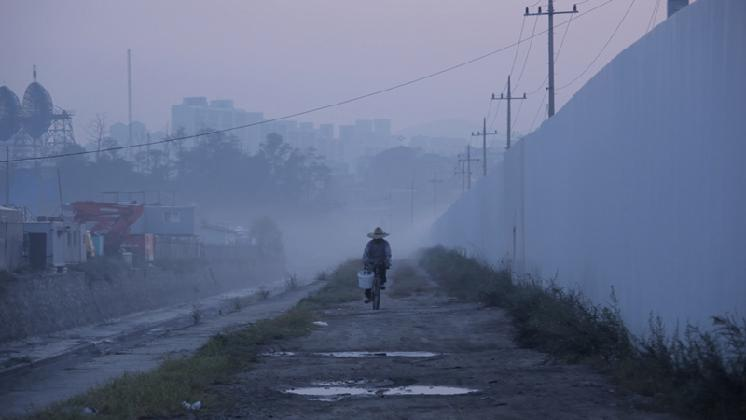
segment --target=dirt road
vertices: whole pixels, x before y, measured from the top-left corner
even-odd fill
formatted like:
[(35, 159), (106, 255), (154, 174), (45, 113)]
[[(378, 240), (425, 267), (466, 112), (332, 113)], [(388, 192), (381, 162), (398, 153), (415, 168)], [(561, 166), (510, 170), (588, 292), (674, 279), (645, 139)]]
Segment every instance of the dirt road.
[[(213, 386), (221, 399), (199, 412), (199, 418), (350, 419), (436, 419), (531, 418), (558, 419), (569, 418), (615, 419), (672, 418), (632, 408), (639, 399), (622, 395), (603, 377), (586, 366), (555, 363), (541, 353), (517, 347), (511, 339), (512, 328), (509, 319), (499, 308), (481, 308), (475, 304), (455, 302), (430, 292), (414, 297), (396, 300), (384, 295), (381, 311), (373, 311), (361, 302), (343, 305), (324, 311), (323, 319), (329, 326), (321, 326), (309, 336), (283, 342), (279, 347), (265, 349), (267, 353), (253, 369), (238, 374), (233, 383)], [(362, 355), (347, 354), (337, 358), (324, 352), (370, 352)], [(385, 352), (430, 352), (435, 354), (393, 354)], [(417, 395), (441, 391), (460, 395)], [(439, 390), (437, 386), (457, 387)]]

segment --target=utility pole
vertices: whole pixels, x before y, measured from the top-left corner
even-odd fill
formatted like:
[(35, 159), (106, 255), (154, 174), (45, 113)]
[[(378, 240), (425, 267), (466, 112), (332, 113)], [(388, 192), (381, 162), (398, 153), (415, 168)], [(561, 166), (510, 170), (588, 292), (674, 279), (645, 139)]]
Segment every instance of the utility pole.
[(430, 182), (433, 186), (433, 215), (435, 216), (437, 212), (437, 185), (443, 183), (444, 181), (445, 180), (438, 178), (435, 174), (432, 178), (427, 181)]
[(410, 194), (410, 220), (411, 226), (414, 226), (414, 194), (416, 190), (415, 191), (414, 182), (414, 178), (412, 178), (409, 190)]
[[(470, 190), (471, 188), (471, 178), (472, 173), (471, 168), (471, 162), (476, 162), (480, 160), (471, 157), (471, 149), (470, 145), (466, 145), (466, 152), (465, 159), (463, 154), (459, 156), (459, 161), (462, 165), (462, 174), (466, 179), (466, 185), (465, 189)], [(465, 165), (467, 169), (463, 170), (463, 165)]]
[(458, 169), (453, 173), (456, 175), (460, 175), (462, 180), (462, 193), (466, 190), (465, 179), (466, 170), (465, 169), (465, 160), (463, 160), (463, 154), (459, 154), (457, 157), (458, 159)]
[(127, 60), (128, 82), (128, 140), (129, 144), (127, 145), (132, 145), (132, 80), (131, 57), (131, 49), (127, 49)]
[(483, 153), (483, 160), (482, 158), (483, 166), (483, 176), (487, 176), (487, 156), (486, 135), (497, 135), (497, 130), (488, 133), (486, 129), (486, 116), (483, 120), (483, 127), (481, 132), (477, 131), (478, 132), (472, 132), (471, 136), (482, 136), (483, 140), (483, 145), (482, 149)]
[(554, 0), (548, 0), (547, 12), (543, 12), (541, 6), (536, 13), (531, 13), (528, 6), (526, 7), (524, 16), (535, 16), (548, 15), (548, 88), (548, 117), (551, 118), (555, 113), (555, 91), (554, 68), (554, 15), (561, 14), (567, 14), (578, 13), (577, 6), (573, 4), (573, 9), (569, 11), (555, 11), (554, 6)]
[(6, 201), (4, 205), (9, 206), (10, 202), (10, 148), (6, 146), (6, 163), (5, 167), (6, 171), (5, 188), (5, 197)]
[(64, 216), (64, 206), (63, 201), (62, 184), (59, 166), (56, 169), (58, 185), (58, 192), (60, 208), (60, 217), (63, 218)]
[(509, 149), (511, 145), (511, 104), (512, 100), (523, 100), (527, 99), (525, 91), (522, 97), (512, 97), (511, 90), (511, 78), (512, 77), (508, 76), (507, 87), (507, 97), (501, 92), (499, 99), (493, 92), (491, 99), (494, 100), (507, 100), (507, 108), (506, 141), (506, 149)]

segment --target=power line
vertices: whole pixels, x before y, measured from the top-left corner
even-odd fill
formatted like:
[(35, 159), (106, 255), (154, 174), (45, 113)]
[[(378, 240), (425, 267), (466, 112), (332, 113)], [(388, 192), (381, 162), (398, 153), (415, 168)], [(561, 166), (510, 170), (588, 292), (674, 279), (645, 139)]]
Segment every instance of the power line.
[[(478, 162), (479, 159), (471, 157), (471, 146), (467, 143), (466, 150), (466, 155), (458, 155), (459, 162), (461, 163), (462, 167), (460, 174), (466, 178), (466, 182), (465, 189), (469, 190), (471, 189), (472, 177), (471, 162)], [(464, 188), (463, 181), (462, 182), (462, 188)], [(463, 165), (466, 165), (465, 169)]]
[(485, 117), (483, 120), (483, 126), (482, 131), (472, 132), (470, 136), (482, 136), (483, 142), (482, 146), (483, 158), (482, 162), (483, 164), (483, 176), (487, 176), (487, 148), (486, 135), (497, 135), (497, 130), (491, 132), (487, 132), (486, 123), (487, 118)]
[[(502, 103), (498, 101), (498, 105), (497, 105), (495, 114), (493, 116), (491, 121), (490, 122), (490, 126), (493, 127), (495, 126), (495, 123)], [(507, 87), (507, 81), (502, 90), (503, 91), (505, 91)], [(492, 102), (492, 99), (489, 100)]]
[(536, 121), (541, 112), (540, 112), (545, 103), (547, 95), (547, 91), (545, 91), (545, 92), (539, 107), (538, 106), (537, 111), (531, 123), (531, 127), (532, 129), (535, 127)]
[(547, 16), (548, 20), (548, 28), (547, 32), (548, 36), (548, 96), (549, 100), (548, 105), (548, 117), (551, 118), (555, 113), (555, 70), (554, 35), (554, 16), (560, 14), (571, 14), (578, 13), (577, 5), (573, 5), (573, 9), (566, 11), (556, 11), (554, 7), (554, 0), (548, 0), (547, 12), (543, 12), (540, 6), (536, 12), (530, 12), (530, 8), (526, 7), (524, 16)]
[(569, 82), (562, 86), (556, 89), (558, 90), (562, 90), (568, 87), (584, 76), (597, 61), (599, 59), (610, 43), (613, 40), (621, 26), (626, 19), (637, 0), (631, 0), (631, 1), (626, 11), (610, 36), (604, 44), (601, 49), (591, 62), (587, 66), (583, 71)]
[[(182, 141), (205, 136), (225, 133), (282, 120), (294, 118), (330, 108), (338, 107), (361, 100), (393, 91), (458, 69), (483, 60), (549, 32), (554, 29), (567, 24), (567, 22), (563, 22), (556, 25), (549, 26), (547, 29), (529, 37), (489, 51), (472, 59), (455, 64), (429, 74), (418, 77), (384, 88), (337, 102), (311, 108), (295, 113), (219, 130), (212, 130), (190, 135), (166, 138), (160, 140), (122, 146), (109, 147), (98, 150), (88, 150), (50, 155), (12, 159), (6, 158), (5, 163), (10, 163), (45, 160), (86, 155), (99, 152), (107, 152), (132, 149)], [(587, 15), (613, 1), (607, 0), (605, 2), (579, 14), (579, 17)]]
[[(538, 19), (534, 19), (534, 23), (531, 34), (531, 40), (521, 68), (516, 86), (520, 86), (527, 64), (530, 54), (532, 50), (533, 42), (533, 37), (535, 33), (537, 24), (538, 24)], [(518, 110), (516, 116), (516, 122), (523, 106), (523, 102), (520, 102)], [(538, 2), (531, 6), (532, 8)]]
[[(570, 14), (558, 49), (555, 58), (555, 62), (558, 62), (570, 27), (574, 16), (574, 14)], [(524, 102), (520, 102), (513, 123), (515, 125), (521, 112)], [(546, 77), (543, 83), (539, 89), (546, 84), (547, 79)], [(538, 22), (537, 18), (534, 23)], [(586, 0), (586, 2), (589, 1), (591, 0)]]
[[(515, 53), (509, 74), (512, 74), (519, 55), (520, 49), (520, 41), (516, 46), (516, 50)], [(499, 113), (500, 105), (499, 102), (496, 108), (495, 113), (491, 120), (490, 125), (493, 127)], [(536, 23), (535, 21), (532, 31), (532, 35), (526, 39), (530, 39), (529, 52), (528, 50), (527, 56), (530, 52), (531, 47), (533, 44), (533, 38), (535, 35)], [(518, 40), (521, 41), (522, 38), (526, 20), (524, 15), (519, 33)], [(492, 104), (492, 99), (490, 99), (490, 103), (485, 121), (490, 118), (490, 112)], [(538, 0), (530, 7), (532, 7), (541, 2), (543, 0)], [(523, 66), (525, 70), (525, 60)], [(482, 130), (486, 132), (486, 127)]]
[[(548, 78), (548, 74), (538, 87), (528, 92), (529, 95), (533, 95), (543, 89), (545, 90), (540, 104), (535, 114), (529, 127), (529, 132), (535, 128), (537, 120), (542, 108), (544, 107), (547, 96), (546, 85)], [(567, 23), (555, 60), (558, 61), (564, 45), (565, 39), (569, 30), (569, 27), (575, 15), (571, 14), (569, 19), (564, 23)], [(579, 17), (591, 11), (604, 6), (614, 0), (606, 0), (605, 2), (593, 7), (587, 11), (578, 15)], [(517, 112), (520, 114), (523, 104), (521, 101)], [(586, 3), (591, 0), (586, 0), (578, 4)], [(561, 87), (556, 90), (562, 89)]]
[(538, 19), (535, 19), (531, 34), (529, 46), (520, 71), (517, 82), (516, 81), (516, 86), (519, 86), (525, 71), (528, 59), (530, 55), (532, 49), (533, 43), (533, 38), (535, 34), (537, 23), (538, 25)]
[(654, 8), (649, 21), (645, 33), (649, 32), (653, 25), (656, 18), (657, 18), (657, 14), (660, 4), (660, 0), (656, 0)]
[[(586, 15), (600, 8), (605, 6), (614, 1), (615, 0), (606, 0), (606, 1), (578, 14), (578, 18), (582, 16)], [(545, 87), (548, 79), (548, 74), (544, 79), (542, 83), (532, 90), (528, 90), (527, 93), (529, 96), (537, 93)], [(555, 28), (569, 23), (569, 20), (556, 25), (555, 24)], [(545, 30), (532, 37), (539, 36), (547, 32), (547, 30)], [(587, 2), (591, 0), (586, 0), (578, 3), (575, 4), (582, 4)]]
[[(514, 70), (518, 57), (520, 49), (520, 44), (517, 44), (515, 54), (511, 66), (509, 74), (512, 74)], [(526, 17), (524, 16), (522, 20), (521, 27), (519, 33), (518, 40), (520, 41), (523, 35), (523, 33), (525, 25)]]
[(506, 131), (506, 149), (509, 149), (511, 145), (511, 102), (514, 100), (526, 100), (527, 98), (525, 92), (522, 97), (513, 97), (511, 91), (511, 78), (509, 74), (507, 81), (507, 96), (501, 93), (500, 98), (496, 97), (493, 92), (492, 99), (495, 100), (503, 100), (507, 101), (507, 108)]

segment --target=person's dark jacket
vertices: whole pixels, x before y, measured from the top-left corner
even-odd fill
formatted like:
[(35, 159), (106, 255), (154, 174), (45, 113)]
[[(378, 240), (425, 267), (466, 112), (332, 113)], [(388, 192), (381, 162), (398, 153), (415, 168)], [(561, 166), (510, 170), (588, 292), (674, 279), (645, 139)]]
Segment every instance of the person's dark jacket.
[(372, 239), (367, 244), (364, 251), (363, 260), (365, 267), (371, 269), (376, 266), (382, 265), (386, 268), (390, 268), (391, 264), (391, 249), (389, 243), (383, 239)]

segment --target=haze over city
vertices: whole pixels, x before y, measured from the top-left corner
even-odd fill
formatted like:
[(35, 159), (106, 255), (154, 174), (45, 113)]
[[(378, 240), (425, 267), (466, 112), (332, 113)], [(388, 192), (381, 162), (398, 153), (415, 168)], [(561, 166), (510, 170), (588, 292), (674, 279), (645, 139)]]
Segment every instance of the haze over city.
[[(170, 106), (179, 103), (184, 96), (205, 96), (212, 99), (232, 99), (238, 107), (275, 117), (353, 97), (425, 75), (516, 42), (523, 24), (522, 39), (546, 29), (546, 19), (522, 16), (527, 2), (475, 0), (434, 3), (428, 0), (375, 2), (334, 0), (288, 1), (217, 1), (207, 10), (201, 1), (78, 1), (72, 2), (3, 0), (1, 8), (14, 12), (0, 14), (0, 37), (21, 40), (0, 45), (0, 57), (4, 57), (2, 82), (20, 91), (30, 80), (32, 63), (39, 67), (39, 79), (51, 91), (57, 103), (78, 112), (76, 127), (80, 133), (96, 113), (105, 113), (110, 123), (127, 119), (126, 49), (133, 50), (133, 118), (146, 124), (152, 131), (164, 131), (170, 120)], [(483, 61), (397, 91), (304, 117), (317, 123), (345, 123), (360, 117), (393, 118), (396, 130), (445, 118), (478, 123), (487, 111), (490, 92), (502, 92), (506, 74), (513, 66), (514, 48)], [(617, 0), (572, 22), (557, 62), (557, 83), (559, 87), (583, 72), (608, 39), (629, 4)], [(558, 92), (558, 104), (564, 104), (586, 80), (618, 53), (665, 17), (665, 10), (653, 1), (639, 1), (593, 67), (572, 85)], [(533, 91), (518, 118), (516, 129), (526, 134), (542, 120), (535, 117), (545, 95), (541, 87), (546, 77), (546, 36), (536, 37), (522, 79), (514, 85), (515, 92)], [(515, 65), (516, 77), (528, 51), (525, 47)], [(603, 2), (578, 2), (581, 12)], [(573, 1), (556, 1), (557, 9), (571, 8)], [(564, 35), (564, 26), (557, 29), (557, 45)], [(558, 23), (571, 18), (560, 15)], [(428, 106), (421, 106), (426, 96)]]
[(0, 0), (0, 341), (0, 419), (270, 418), (275, 419), (746, 419), (746, 77), (746, 0), (295, 0), (34, 0)]

